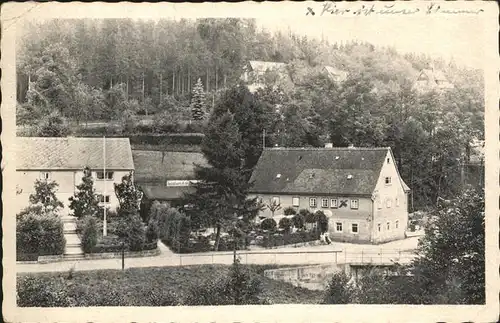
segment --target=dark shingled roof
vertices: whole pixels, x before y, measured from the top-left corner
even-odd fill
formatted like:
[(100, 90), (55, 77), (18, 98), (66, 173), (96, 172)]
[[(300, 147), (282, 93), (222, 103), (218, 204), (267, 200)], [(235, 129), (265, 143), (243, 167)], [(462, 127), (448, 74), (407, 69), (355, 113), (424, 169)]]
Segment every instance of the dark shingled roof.
[(195, 178), (194, 171), (195, 164), (206, 166), (206, 161), (202, 153), (194, 152), (168, 152), (140, 150), (133, 150), (132, 153), (135, 166), (136, 166), (134, 178), (136, 182), (143, 183), (165, 183), (166, 180), (178, 180), (193, 179)]
[[(294, 194), (305, 193), (326, 194), (371, 195), (376, 185), (384, 160), (389, 148), (276, 148), (264, 150), (250, 180), (255, 182), (251, 191), (255, 193), (285, 193)], [(353, 177), (348, 178), (349, 174)]]
[[(93, 138), (71, 137), (58, 138), (40, 137), (16, 137), (16, 169), (21, 170), (71, 170), (82, 169), (87, 166), (93, 169), (102, 169), (104, 161), (103, 150), (104, 138)], [(130, 142), (128, 138), (106, 138), (106, 168), (116, 170), (134, 170), (134, 163), (132, 157)]]
[(146, 185), (142, 184), (140, 187), (144, 193), (145, 197), (151, 200), (168, 201), (179, 199), (186, 193), (194, 193), (195, 189), (193, 186), (181, 187), (169, 187), (161, 185)]

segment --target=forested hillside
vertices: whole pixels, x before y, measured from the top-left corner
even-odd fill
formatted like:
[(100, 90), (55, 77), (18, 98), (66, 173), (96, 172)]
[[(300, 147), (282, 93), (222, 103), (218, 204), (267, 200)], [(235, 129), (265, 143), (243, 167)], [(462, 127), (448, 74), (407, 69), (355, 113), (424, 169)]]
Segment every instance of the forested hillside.
[[(23, 103), (31, 102), (36, 107), (26, 106), (27, 110), (57, 110), (65, 117), (77, 120), (107, 119), (119, 116), (120, 109), (135, 109), (142, 114), (152, 114), (166, 107), (165, 101), (179, 100), (188, 101), (197, 78), (201, 78), (206, 93), (223, 88), (235, 83), (241, 77), (243, 65), (249, 60), (285, 62), (295, 84), (307, 84), (307, 77), (318, 73), (323, 66), (327, 65), (347, 71), (352, 75), (361, 74), (381, 91), (388, 90), (396, 91), (406, 85), (413, 83), (419, 71), (433, 63), (436, 68), (443, 70), (458, 88), (466, 88), (482, 95), (482, 75), (475, 71), (470, 71), (440, 60), (431, 62), (430, 58), (422, 55), (400, 55), (392, 48), (377, 48), (370, 44), (353, 42), (349, 43), (330, 43), (293, 34), (272, 34), (258, 29), (254, 20), (232, 19), (170, 20), (148, 21), (125, 19), (86, 20), (54, 20), (27, 25), (18, 40), (17, 66), (18, 70), (17, 92), (18, 102)], [(118, 104), (121, 99), (135, 102), (127, 104)], [(32, 82), (31, 93), (27, 94), (28, 81)]]

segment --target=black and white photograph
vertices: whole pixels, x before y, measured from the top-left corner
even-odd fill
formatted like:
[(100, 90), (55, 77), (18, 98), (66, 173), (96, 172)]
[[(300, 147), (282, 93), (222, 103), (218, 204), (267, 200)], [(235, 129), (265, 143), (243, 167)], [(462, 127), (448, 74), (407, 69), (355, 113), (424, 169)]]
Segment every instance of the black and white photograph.
[(430, 321), (494, 321), (498, 319), (498, 98), (497, 7), (491, 3), (410, 1), (406, 2), (189, 3), (179, 4), (32, 3), (3, 5), (2, 16), (2, 104), (4, 276), (4, 295), (9, 297), (6, 321), (72, 322), (143, 321), (195, 322)]

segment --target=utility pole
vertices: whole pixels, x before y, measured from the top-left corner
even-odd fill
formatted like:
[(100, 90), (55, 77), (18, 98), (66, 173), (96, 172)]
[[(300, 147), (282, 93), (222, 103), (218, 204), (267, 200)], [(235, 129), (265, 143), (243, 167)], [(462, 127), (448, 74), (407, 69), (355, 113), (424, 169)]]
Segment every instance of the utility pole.
[(103, 185), (103, 195), (102, 193), (104, 206), (103, 209), (103, 236), (107, 236), (107, 224), (106, 203), (106, 179), (107, 181), (106, 172), (106, 145), (105, 136), (103, 136), (103, 178), (104, 176)]
[(265, 148), (265, 129), (263, 129), (263, 151)]

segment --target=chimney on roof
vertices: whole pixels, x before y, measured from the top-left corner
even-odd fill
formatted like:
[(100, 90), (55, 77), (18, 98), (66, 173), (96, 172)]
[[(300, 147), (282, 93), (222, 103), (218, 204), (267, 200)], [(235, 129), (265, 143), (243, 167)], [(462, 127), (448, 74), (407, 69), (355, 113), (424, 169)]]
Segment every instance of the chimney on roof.
[(333, 148), (333, 143), (326, 143), (325, 146), (325, 148)]

